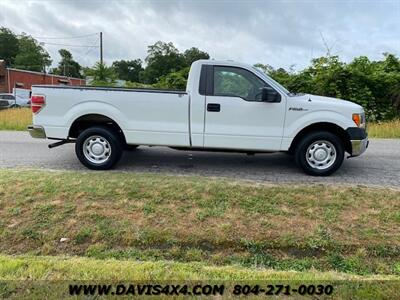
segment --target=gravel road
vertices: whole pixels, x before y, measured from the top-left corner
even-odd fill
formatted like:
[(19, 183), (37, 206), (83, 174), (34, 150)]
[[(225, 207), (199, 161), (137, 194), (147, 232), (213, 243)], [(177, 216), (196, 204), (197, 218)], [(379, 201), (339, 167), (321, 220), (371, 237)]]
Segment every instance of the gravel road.
[[(366, 153), (359, 157), (345, 160), (340, 170), (330, 177), (312, 177), (304, 174), (296, 167), (292, 158), (284, 153), (264, 154), (257, 154), (251, 157), (245, 154), (200, 152), (190, 151), (178, 151), (163, 147), (141, 147), (135, 151), (125, 153), (115, 170), (119, 171), (146, 172), (210, 176), (214, 176), (274, 183), (322, 183), (355, 184), (394, 187), (400, 188), (400, 139), (372, 139)], [(34, 168), (60, 170), (88, 170), (80, 164), (75, 155), (73, 143), (52, 149), (48, 149), (49, 140), (35, 139), (31, 138), (27, 132), (0, 131), (0, 168)]]

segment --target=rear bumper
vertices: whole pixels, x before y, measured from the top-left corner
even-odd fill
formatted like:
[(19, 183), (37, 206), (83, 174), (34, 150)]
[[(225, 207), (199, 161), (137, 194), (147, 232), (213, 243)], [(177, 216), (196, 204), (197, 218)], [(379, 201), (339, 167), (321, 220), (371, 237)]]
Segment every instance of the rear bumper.
[(36, 138), (46, 138), (46, 134), (44, 128), (42, 126), (34, 125), (29, 125), (28, 128), (29, 134), (30, 132), (31, 137)]

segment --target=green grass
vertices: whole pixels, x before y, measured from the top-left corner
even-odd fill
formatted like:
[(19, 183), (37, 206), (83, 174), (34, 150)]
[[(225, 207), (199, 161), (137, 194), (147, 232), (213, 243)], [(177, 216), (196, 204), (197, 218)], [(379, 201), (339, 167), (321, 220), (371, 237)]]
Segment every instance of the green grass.
[[(170, 260), (177, 262), (193, 262), (200, 261), (206, 264), (220, 266), (233, 265), (303, 271), (311, 270), (344, 272), (365, 275), (379, 274), (386, 275), (400, 275), (400, 220), (398, 212), (400, 208), (400, 191), (382, 188), (352, 187), (337, 187), (322, 185), (266, 185), (207, 178), (107, 172), (56, 172), (16, 170), (0, 170), (0, 252), (11, 255), (28, 253), (38, 255), (77, 255), (100, 259), (115, 258), (147, 261)], [(62, 237), (68, 238), (68, 242), (60, 243)]]
[(313, 270), (305, 272), (283, 271), (278, 271), (262, 268), (249, 268), (238, 266), (210, 266), (199, 262), (183, 263), (168, 261), (147, 262), (127, 260), (117, 260), (111, 259), (101, 260), (89, 258), (73, 257), (52, 257), (12, 256), (0, 255), (0, 296), (21, 299), (63, 298), (68, 296), (68, 284), (98, 284), (115, 285), (123, 282), (127, 284), (175, 284), (192, 286), (198, 284), (225, 285), (224, 298), (231, 298), (235, 284), (259, 285), (265, 288), (267, 284), (280, 284), (289, 285), (293, 288), (303, 284), (309, 285), (313, 284), (332, 285), (334, 289), (331, 296), (335, 299), (393, 299), (397, 297), (400, 284), (399, 276), (359, 276), (334, 272), (320, 272)]
[(378, 123), (374, 123), (368, 124), (368, 133), (371, 138), (400, 138), (400, 119), (389, 121)]
[(0, 255), (0, 280), (22, 280), (28, 277), (33, 280), (108, 280), (112, 281), (123, 280), (145, 281), (150, 280), (186, 280), (190, 281), (201, 280), (263, 280), (267, 279), (286, 280), (343, 280), (347, 279), (358, 280), (374, 279), (379, 280), (398, 279), (398, 276), (368, 276), (364, 277), (356, 275), (333, 272), (318, 272), (313, 270), (309, 272), (277, 271), (262, 268), (254, 269), (235, 265), (231, 266), (211, 266), (200, 262), (184, 263), (160, 260), (156, 262), (107, 259), (102, 260), (90, 258), (61, 256), (57, 257), (51, 256), (16, 256)]
[[(335, 288), (336, 298), (369, 299), (396, 298), (400, 285), (400, 201), (400, 191), (395, 189), (355, 186), (301, 185), (270, 185), (199, 177), (167, 176), (142, 173), (37, 171), (29, 170), (0, 170), (0, 297), (12, 297), (20, 299), (40, 299), (51, 294), (55, 298), (63, 297), (71, 280), (109, 283), (123, 280), (130, 281), (189, 281), (198, 280), (208, 283), (218, 281), (257, 283), (274, 282), (294, 285), (305, 283), (323, 284), (330, 282)], [(60, 242), (60, 238), (68, 238), (66, 242)]]
[(28, 125), (32, 124), (32, 113), (30, 108), (15, 108), (13, 109), (8, 109), (0, 110), (0, 130), (11, 130), (22, 131), (26, 130)]

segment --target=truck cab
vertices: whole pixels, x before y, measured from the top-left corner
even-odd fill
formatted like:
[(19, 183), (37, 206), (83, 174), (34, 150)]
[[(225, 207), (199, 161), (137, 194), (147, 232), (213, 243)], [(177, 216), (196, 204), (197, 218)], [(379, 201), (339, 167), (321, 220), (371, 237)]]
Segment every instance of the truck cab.
[(233, 151), (248, 153), (260, 153), (282, 151), (294, 155), (296, 162), (307, 174), (325, 176), (333, 173), (341, 166), (346, 151), (351, 156), (357, 156), (363, 153), (368, 145), (364, 109), (355, 103), (339, 99), (306, 94), (294, 94), (255, 67), (230, 61), (198, 60), (191, 65), (186, 91), (84, 87), (33, 86), (32, 109), (34, 113), (34, 124), (29, 128), (32, 136), (58, 139), (62, 142), (75, 142), (77, 155), (82, 163), (91, 169), (109, 169), (119, 160), (123, 148), (133, 148), (140, 145), (167, 146), (184, 150)]

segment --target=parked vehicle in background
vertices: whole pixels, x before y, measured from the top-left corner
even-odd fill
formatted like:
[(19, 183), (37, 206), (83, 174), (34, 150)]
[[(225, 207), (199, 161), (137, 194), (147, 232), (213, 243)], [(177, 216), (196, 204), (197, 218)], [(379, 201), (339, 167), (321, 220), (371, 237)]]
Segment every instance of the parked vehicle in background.
[(19, 107), (30, 107), (31, 105), (31, 99), (27, 97), (18, 96), (17, 94), (16, 99), (16, 106)]
[(7, 93), (3, 94), (0, 94), (0, 109), (11, 108), (26, 107), (30, 107), (31, 101), (29, 98), (24, 98), (20, 96), (15, 96), (12, 94)]
[(19, 97), (23, 99), (30, 99), (31, 95), (31, 90), (29, 89), (17, 88), (13, 88), (12, 94)]
[(33, 125), (28, 127), (32, 136), (61, 140), (50, 147), (58, 146), (67, 142), (75, 142), (75, 149), (78, 159), (88, 168), (102, 170), (111, 168), (118, 162), (124, 148), (145, 145), (167, 146), (179, 150), (233, 151), (251, 154), (267, 152), (284, 151), (294, 155), (296, 163), (308, 174), (322, 176), (332, 174), (341, 166), (346, 151), (351, 156), (358, 156), (366, 150), (368, 143), (364, 109), (360, 106), (351, 102), (338, 99), (305, 94), (293, 94), (256, 68), (245, 64), (224, 61), (200, 60), (193, 63), (190, 70), (186, 91), (92, 87), (50, 86), (52, 85), (32, 86), (32, 97)]
[(0, 107), (1, 109), (10, 108), (10, 107), (15, 101), (15, 97), (14, 99), (13, 95), (7, 94), (0, 94)]

